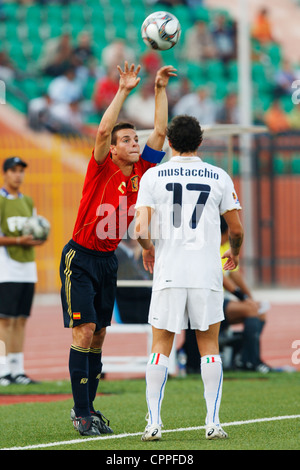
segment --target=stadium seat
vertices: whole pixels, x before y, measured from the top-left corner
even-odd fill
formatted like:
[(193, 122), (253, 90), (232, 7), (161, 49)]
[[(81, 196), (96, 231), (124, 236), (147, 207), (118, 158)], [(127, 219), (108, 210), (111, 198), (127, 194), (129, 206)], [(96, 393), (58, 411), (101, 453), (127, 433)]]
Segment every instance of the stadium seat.
[(298, 155), (294, 157), (293, 156), (291, 163), (291, 168), (292, 174), (300, 174), (300, 156)]
[(275, 156), (274, 160), (273, 161), (273, 169), (275, 174), (277, 174), (281, 175), (286, 173), (287, 171), (287, 164), (284, 158), (280, 156)]

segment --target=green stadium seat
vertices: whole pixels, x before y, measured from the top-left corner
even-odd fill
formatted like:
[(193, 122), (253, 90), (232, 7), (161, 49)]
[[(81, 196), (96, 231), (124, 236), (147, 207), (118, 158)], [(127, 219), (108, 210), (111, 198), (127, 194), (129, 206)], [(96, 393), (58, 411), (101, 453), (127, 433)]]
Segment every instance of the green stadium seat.
[(292, 174), (300, 174), (300, 156), (296, 156), (292, 158), (291, 164), (291, 168)]
[(207, 61), (206, 67), (206, 71), (208, 80), (214, 81), (222, 79), (224, 79), (224, 66), (222, 62), (218, 60), (209, 60), (211, 61)]
[(187, 62), (186, 74), (188, 78), (193, 84), (196, 88), (197, 87), (203, 84), (208, 80), (206, 79), (203, 67), (199, 64), (191, 62), (189, 62), (188, 64)]
[(204, 7), (200, 7), (195, 9), (193, 14), (194, 18), (200, 21), (205, 21), (203, 22), (209, 23), (210, 21), (210, 13), (208, 9)]
[(275, 174), (277, 174), (281, 175), (286, 173), (287, 171), (287, 166), (286, 162), (284, 158), (279, 156), (276, 156), (273, 161), (273, 169)]
[(6, 22), (9, 19), (15, 18), (18, 16), (19, 6), (17, 2), (13, 2), (7, 3), (9, 2), (3, 2), (3, 10), (7, 18)]
[(238, 62), (234, 60), (235, 61), (230, 61), (229, 65), (228, 63), (229, 81), (236, 83), (238, 82), (238, 76), (239, 72), (238, 67)]

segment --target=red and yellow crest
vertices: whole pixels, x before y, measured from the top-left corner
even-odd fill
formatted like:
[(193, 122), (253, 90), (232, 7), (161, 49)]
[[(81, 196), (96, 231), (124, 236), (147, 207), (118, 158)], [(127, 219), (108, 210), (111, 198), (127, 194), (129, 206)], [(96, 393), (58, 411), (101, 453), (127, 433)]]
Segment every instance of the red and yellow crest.
[(138, 175), (136, 175), (131, 178), (132, 192), (137, 192), (138, 190), (138, 182), (139, 178)]

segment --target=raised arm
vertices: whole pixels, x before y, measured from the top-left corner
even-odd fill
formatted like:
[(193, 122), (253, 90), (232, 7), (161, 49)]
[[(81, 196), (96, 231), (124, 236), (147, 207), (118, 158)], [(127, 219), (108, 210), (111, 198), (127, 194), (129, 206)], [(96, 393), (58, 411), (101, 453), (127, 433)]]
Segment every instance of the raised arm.
[(162, 150), (164, 143), (166, 135), (166, 131), (168, 123), (168, 102), (166, 90), (169, 80), (170, 76), (176, 76), (176, 69), (172, 66), (164, 66), (157, 71), (155, 82), (155, 111), (154, 130), (149, 137), (147, 141), (147, 145), (155, 150)]
[(100, 164), (104, 161), (109, 151), (111, 143), (111, 133), (116, 123), (124, 102), (131, 91), (133, 89), (137, 86), (140, 81), (138, 74), (140, 70), (140, 64), (135, 70), (135, 65), (133, 64), (129, 67), (126, 61), (124, 65), (124, 70), (122, 70), (120, 66), (117, 67), (120, 74), (119, 86), (118, 90), (111, 103), (104, 113), (98, 128), (94, 151), (95, 160)]

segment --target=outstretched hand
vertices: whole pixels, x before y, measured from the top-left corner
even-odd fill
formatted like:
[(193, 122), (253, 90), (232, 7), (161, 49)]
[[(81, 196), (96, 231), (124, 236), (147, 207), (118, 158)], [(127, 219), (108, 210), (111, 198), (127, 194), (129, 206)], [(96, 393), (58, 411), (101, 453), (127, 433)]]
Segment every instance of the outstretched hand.
[(239, 256), (237, 255), (233, 255), (231, 249), (229, 249), (223, 254), (222, 259), (226, 259), (226, 261), (223, 267), (223, 268), (225, 271), (229, 271), (234, 269), (238, 266), (239, 262)]
[(143, 264), (146, 271), (149, 271), (152, 275), (153, 273), (155, 258), (155, 249), (153, 244), (152, 244), (149, 250), (147, 250), (143, 249), (142, 256), (143, 260)]
[(135, 65), (133, 64), (129, 67), (128, 63), (129, 62), (125, 61), (124, 65), (124, 69), (123, 71), (119, 65), (118, 64), (117, 68), (120, 74), (119, 86), (122, 88), (127, 89), (125, 90), (130, 91), (133, 89), (137, 86), (141, 79), (138, 75), (139, 71), (140, 71), (141, 67), (139, 64), (135, 70)]
[(164, 66), (158, 70), (156, 75), (155, 84), (158, 87), (166, 87), (171, 76), (177, 76), (177, 70), (172, 66)]

